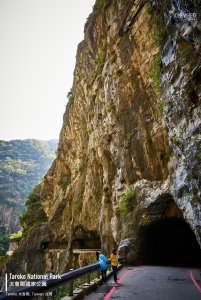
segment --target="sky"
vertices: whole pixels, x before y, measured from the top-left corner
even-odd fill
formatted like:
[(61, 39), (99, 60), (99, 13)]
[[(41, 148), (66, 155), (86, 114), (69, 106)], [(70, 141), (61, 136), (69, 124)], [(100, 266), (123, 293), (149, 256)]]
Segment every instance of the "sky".
[(63, 116), (68, 99), (65, 97), (72, 86), (76, 52), (78, 43), (82, 41), (84, 37), (83, 29), (88, 16), (92, 10), (95, 0), (0, 0), (0, 113), (0, 140), (25, 139), (30, 138), (47, 140), (52, 139), (58, 139), (63, 121)]

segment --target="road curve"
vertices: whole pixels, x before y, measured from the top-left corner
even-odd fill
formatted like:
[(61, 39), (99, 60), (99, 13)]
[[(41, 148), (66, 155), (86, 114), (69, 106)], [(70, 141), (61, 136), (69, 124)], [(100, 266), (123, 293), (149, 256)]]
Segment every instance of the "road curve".
[(108, 300), (112, 299), (125, 300), (186, 300), (201, 300), (201, 281), (200, 274), (198, 269), (194, 269), (175, 267), (149, 266), (141, 266), (137, 267), (131, 267), (123, 268), (118, 274), (118, 284), (112, 283), (112, 279), (109, 279), (106, 285), (102, 285), (94, 292), (84, 298), (87, 300)]

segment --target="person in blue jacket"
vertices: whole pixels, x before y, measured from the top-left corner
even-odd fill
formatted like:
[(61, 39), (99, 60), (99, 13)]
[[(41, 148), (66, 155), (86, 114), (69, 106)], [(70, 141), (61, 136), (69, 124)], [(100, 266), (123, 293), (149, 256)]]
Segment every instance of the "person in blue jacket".
[(103, 254), (99, 254), (99, 260), (100, 268), (102, 276), (102, 279), (103, 283), (106, 283), (107, 277), (107, 259)]

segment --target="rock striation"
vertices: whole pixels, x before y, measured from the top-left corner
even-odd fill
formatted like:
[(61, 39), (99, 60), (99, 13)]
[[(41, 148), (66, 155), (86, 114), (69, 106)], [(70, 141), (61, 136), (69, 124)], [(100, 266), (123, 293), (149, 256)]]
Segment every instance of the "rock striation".
[[(36, 272), (49, 270), (49, 266), (62, 272), (72, 266), (73, 249), (92, 249), (101, 247), (108, 256), (113, 247), (119, 246), (119, 253), (126, 256), (130, 262), (149, 262), (149, 256), (144, 249), (149, 246), (148, 237), (149, 230), (172, 220), (176, 227), (180, 228), (179, 222), (187, 224), (194, 237), (198, 247), (201, 243), (201, 204), (200, 199), (201, 177), (200, 167), (201, 153), (201, 111), (200, 100), (201, 95), (200, 84), (201, 79), (200, 58), (201, 27), (200, 18), (200, 1), (146, 1), (122, 0), (104, 1), (97, 0), (94, 9), (85, 26), (85, 38), (78, 46), (73, 86), (63, 119), (63, 125), (61, 130), (57, 157), (45, 178), (40, 200), (48, 221), (33, 231), (22, 241), (18, 250), (23, 256), (27, 263), (18, 265), (15, 260), (15, 268), (26, 272), (31, 269)], [(64, 249), (57, 265), (55, 255), (47, 260), (45, 254), (39, 257), (40, 246), (45, 244), (48, 249)], [(33, 266), (29, 256), (30, 251), (37, 258), (38, 264)]]

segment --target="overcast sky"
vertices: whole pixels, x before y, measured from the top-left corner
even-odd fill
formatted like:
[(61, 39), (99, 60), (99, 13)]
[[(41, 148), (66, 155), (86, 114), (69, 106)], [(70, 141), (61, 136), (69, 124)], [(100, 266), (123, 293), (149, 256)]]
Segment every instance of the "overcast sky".
[(67, 100), (66, 96), (72, 85), (73, 75), (77, 45), (84, 37), (83, 33), (84, 25), (89, 14), (92, 10), (95, 0), (0, 0), (0, 109), (0, 139), (4, 140), (34, 138), (46, 140), (58, 138), (62, 123)]

